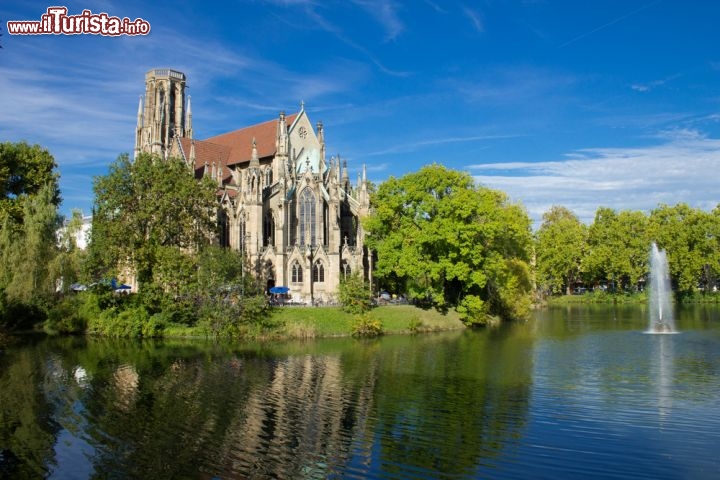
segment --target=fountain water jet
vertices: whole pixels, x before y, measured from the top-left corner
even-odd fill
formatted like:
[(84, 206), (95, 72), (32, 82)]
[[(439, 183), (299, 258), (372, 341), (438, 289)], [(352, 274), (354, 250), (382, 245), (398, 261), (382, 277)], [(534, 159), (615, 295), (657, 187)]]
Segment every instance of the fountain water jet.
[(675, 328), (670, 295), (671, 295), (671, 289), (666, 252), (659, 249), (655, 243), (652, 243), (650, 257), (650, 283), (649, 306), (649, 324), (648, 333), (675, 333)]

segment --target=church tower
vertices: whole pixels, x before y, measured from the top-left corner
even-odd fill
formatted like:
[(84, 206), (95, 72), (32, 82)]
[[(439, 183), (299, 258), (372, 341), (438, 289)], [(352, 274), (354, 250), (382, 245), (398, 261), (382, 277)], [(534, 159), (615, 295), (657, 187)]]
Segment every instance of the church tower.
[(154, 69), (147, 72), (145, 76), (145, 87), (144, 106), (142, 97), (139, 102), (135, 146), (135, 158), (141, 152), (147, 152), (154, 153), (166, 158), (170, 155), (173, 144), (174, 138), (192, 138), (192, 130), (189, 100), (186, 105), (185, 99), (186, 77), (184, 73), (170, 69)]

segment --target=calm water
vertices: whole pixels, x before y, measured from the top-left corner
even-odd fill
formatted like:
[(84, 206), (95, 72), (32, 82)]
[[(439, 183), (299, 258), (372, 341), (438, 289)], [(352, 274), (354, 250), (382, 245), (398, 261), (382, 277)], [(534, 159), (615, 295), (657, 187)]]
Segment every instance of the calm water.
[(267, 347), (244, 347), (193, 342), (140, 342), (93, 339), (43, 339), (7, 347), (0, 355), (0, 478), (291, 478), (663, 478), (720, 479), (720, 309), (697, 308), (678, 311), (678, 335), (647, 335), (645, 309), (598, 307), (539, 311), (532, 322), (485, 331), (390, 337), (374, 341), (332, 340)]

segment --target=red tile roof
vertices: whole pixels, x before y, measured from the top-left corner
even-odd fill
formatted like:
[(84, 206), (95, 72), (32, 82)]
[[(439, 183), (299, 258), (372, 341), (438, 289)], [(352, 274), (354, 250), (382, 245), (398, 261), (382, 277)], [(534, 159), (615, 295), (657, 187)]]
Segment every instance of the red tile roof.
[(201, 177), (206, 164), (211, 174), (213, 164), (218, 165), (222, 165), (223, 169), (223, 179), (230, 177), (230, 173), (227, 167), (231, 149), (228, 146), (218, 145), (208, 141), (198, 140), (194, 141), (188, 138), (180, 138), (180, 140), (185, 157), (189, 160), (193, 142), (195, 149), (195, 165), (196, 177)]
[[(274, 119), (265, 122), (243, 128), (203, 140), (195, 140), (195, 165), (196, 175), (202, 175), (206, 163), (211, 170), (213, 163), (223, 165), (223, 184), (229, 181), (230, 173), (228, 166), (251, 161), (253, 138), (256, 143), (259, 159), (271, 157), (275, 154), (278, 119)], [(191, 151), (192, 140), (185, 138), (180, 138), (181, 143), (185, 157), (189, 159)], [(286, 115), (286, 123), (289, 128), (299, 114)]]
[[(253, 139), (255, 139), (258, 152), (258, 157), (260, 159), (273, 156), (276, 151), (276, 145), (277, 127), (279, 119), (275, 119), (247, 127), (213, 137), (206, 140), (215, 144), (224, 146), (230, 149), (228, 164), (232, 165), (250, 160), (252, 152)], [(293, 114), (286, 117), (286, 123), (288, 127), (292, 124), (298, 114)]]

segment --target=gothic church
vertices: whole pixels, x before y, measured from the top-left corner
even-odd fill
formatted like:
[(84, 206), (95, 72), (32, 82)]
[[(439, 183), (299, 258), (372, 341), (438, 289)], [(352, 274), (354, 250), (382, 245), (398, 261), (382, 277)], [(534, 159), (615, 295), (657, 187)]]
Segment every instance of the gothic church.
[(219, 244), (240, 251), (249, 265), (261, 266), (263, 279), (269, 289), (274, 286), (288, 286), (291, 298), (305, 303), (335, 300), (340, 278), (356, 272), (371, 281), (372, 261), (364, 244), (364, 233), (359, 219), (369, 212), (369, 194), (365, 168), (355, 184), (350, 181), (346, 162), (337, 157), (326, 160), (325, 131), (320, 121), (314, 129), (303, 105), (299, 112), (288, 115), (281, 111), (277, 118), (202, 140), (193, 137), (190, 97), (185, 96), (186, 74), (170, 69), (153, 69), (146, 73), (144, 102), (141, 96), (138, 110), (135, 153), (147, 152), (184, 159), (197, 178), (208, 176), (217, 182)]

